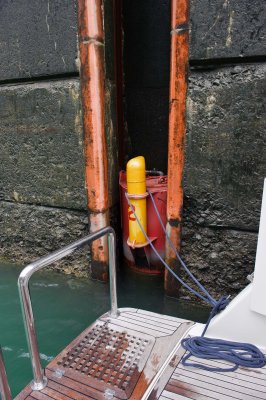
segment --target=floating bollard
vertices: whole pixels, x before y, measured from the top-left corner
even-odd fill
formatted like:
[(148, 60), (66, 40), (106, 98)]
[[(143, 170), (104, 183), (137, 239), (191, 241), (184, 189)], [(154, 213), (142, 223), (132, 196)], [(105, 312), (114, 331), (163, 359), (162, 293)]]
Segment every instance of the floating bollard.
[[(147, 232), (146, 204), (146, 198), (148, 194), (146, 190), (146, 179), (145, 160), (143, 156), (139, 156), (130, 160), (127, 164), (127, 169), (126, 167), (127, 175), (127, 189), (128, 197), (137, 216), (145, 232)], [(143, 247), (147, 245), (146, 239), (138, 223), (130, 206), (128, 206), (128, 216), (129, 232), (128, 245), (134, 249), (135, 248)]]

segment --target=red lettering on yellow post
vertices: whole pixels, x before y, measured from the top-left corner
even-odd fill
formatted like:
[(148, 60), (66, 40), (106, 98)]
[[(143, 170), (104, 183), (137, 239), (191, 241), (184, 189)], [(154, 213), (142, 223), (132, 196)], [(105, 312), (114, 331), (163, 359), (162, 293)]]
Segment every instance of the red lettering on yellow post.
[[(130, 221), (136, 221), (136, 219), (132, 210), (130, 206), (128, 208), (128, 217)], [(135, 211), (135, 207), (136, 206), (132, 205), (133, 210)]]

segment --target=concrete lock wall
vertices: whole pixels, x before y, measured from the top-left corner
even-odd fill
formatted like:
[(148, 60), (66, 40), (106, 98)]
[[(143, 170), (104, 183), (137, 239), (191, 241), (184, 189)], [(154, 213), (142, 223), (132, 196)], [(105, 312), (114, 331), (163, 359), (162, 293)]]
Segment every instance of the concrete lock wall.
[[(263, 179), (266, 175), (265, 128), (265, 9), (263, 0), (214, 0), (190, 0), (190, 68), (188, 76), (186, 160), (184, 179), (185, 200), (184, 205), (182, 254), (195, 273), (213, 294), (236, 293), (245, 285), (247, 274), (253, 271)], [(72, 241), (88, 232), (87, 204), (84, 174), (84, 145), (78, 63), (76, 0), (43, 1), (37, 0), (28, 1), (2, 2), (0, 6), (0, 127), (1, 149), (0, 178), (0, 257), (20, 263), (26, 263), (46, 253)], [(145, 155), (148, 170), (154, 168), (167, 172), (167, 149), (170, 41), (170, 0), (123, 0), (125, 96), (124, 100), (127, 158), (140, 154)], [(106, 92), (106, 135), (108, 148), (110, 201), (111, 209), (115, 208), (118, 202), (117, 177), (118, 172), (116, 122), (112, 2), (104, 0)], [(70, 267), (65, 265), (66, 272), (87, 273), (89, 262), (86, 258)]]
[[(194, 273), (214, 295), (235, 294), (247, 283), (246, 277), (253, 270), (254, 265), (263, 181), (266, 176), (265, 118), (265, 71), (266, 67), (265, 16), (264, 0), (249, 1), (245, 0), (216, 0), (212, 2), (205, 0), (190, 0), (190, 67), (188, 76), (186, 158), (184, 177), (184, 200), (182, 254)], [(138, 0), (134, 1), (124, 0), (123, 5), (125, 48), (125, 67), (126, 121), (131, 145), (129, 156), (142, 154), (146, 157), (148, 169), (156, 168), (167, 172), (168, 101), (170, 41), (169, 37), (170, 1)], [(189, 295), (182, 291), (182, 297)]]
[[(25, 264), (88, 233), (87, 203), (84, 173), (84, 144), (79, 76), (79, 65), (77, 31), (77, 5), (75, 0), (44, 1), (36, 0), (27, 2), (20, 0), (16, 2), (2, 2), (0, 8), (0, 129), (1, 151), (0, 176), (0, 259)], [(106, 98), (106, 131), (110, 168), (109, 181), (111, 201), (111, 207), (117, 203), (118, 199), (114, 177), (117, 167), (115, 162), (116, 146), (115, 92), (113, 54), (113, 28), (111, 3), (106, 1), (104, 5), (105, 38)], [(63, 266), (66, 272), (74, 272), (79, 275), (87, 274), (89, 270), (89, 261), (86, 252), (83, 257), (73, 263), (67, 262)]]

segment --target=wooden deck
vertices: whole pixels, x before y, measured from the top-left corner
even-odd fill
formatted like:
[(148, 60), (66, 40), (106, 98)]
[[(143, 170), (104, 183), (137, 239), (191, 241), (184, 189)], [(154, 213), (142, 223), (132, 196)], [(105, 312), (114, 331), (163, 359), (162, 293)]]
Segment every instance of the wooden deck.
[[(164, 364), (170, 361), (180, 340), (193, 324), (192, 322), (136, 309), (122, 309), (119, 317), (111, 320), (107, 314), (100, 318), (80, 335), (46, 367), (45, 374), (49, 380), (47, 385), (42, 391), (32, 391), (29, 385), (17, 396), (15, 400), (34, 399), (45, 400), (54, 399), (58, 400), (105, 399), (141, 399), (145, 392)], [(169, 379), (176, 364), (172, 364), (167, 373)], [(179, 355), (179, 361), (184, 353), (183, 349)]]
[[(32, 399), (47, 400), (80, 400), (84, 399), (107, 400), (141, 399), (146, 400), (183, 400), (188, 399), (203, 400), (245, 400), (249, 399), (266, 400), (266, 368), (258, 369), (248, 369), (240, 368), (235, 372), (217, 373), (183, 366), (181, 362), (184, 351), (179, 345), (181, 339), (193, 324), (192, 322), (136, 309), (122, 309), (119, 318), (111, 319), (106, 315), (100, 318), (80, 335), (47, 366), (45, 373), (48, 379), (48, 384), (42, 391), (32, 391), (29, 385), (17, 396), (16, 400)], [(224, 362), (200, 360), (202, 364), (224, 367), (228, 365)]]
[[(180, 361), (179, 363), (163, 390), (161, 394), (156, 397), (155, 392), (153, 398), (158, 398), (161, 400), (183, 400), (187, 399), (204, 400), (230, 400), (266, 399), (266, 367), (258, 369), (239, 368), (236, 372), (211, 372), (191, 367), (184, 367)], [(191, 357), (190, 361), (207, 365), (213, 367), (228, 368), (230, 364), (222, 361), (206, 360), (200, 360)]]

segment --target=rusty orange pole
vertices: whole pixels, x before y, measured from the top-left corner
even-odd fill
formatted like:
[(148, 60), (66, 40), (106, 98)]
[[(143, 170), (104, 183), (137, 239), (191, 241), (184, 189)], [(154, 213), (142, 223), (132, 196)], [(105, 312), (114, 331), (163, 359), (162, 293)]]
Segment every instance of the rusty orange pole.
[[(88, 198), (88, 205), (90, 228), (90, 233), (109, 225), (109, 212), (107, 159), (104, 123), (105, 102), (104, 101), (104, 81), (105, 77), (104, 66), (104, 36), (103, 27), (102, 4), (102, 0), (78, 0), (78, 18), (80, 61), (80, 74), (83, 115), (85, 158), (85, 175)], [(108, 255), (106, 238), (102, 238), (94, 242), (92, 246), (92, 278), (107, 281), (107, 271)]]
[[(167, 208), (167, 231), (171, 239), (178, 251), (180, 251), (181, 237), (182, 207), (183, 209), (183, 190), (182, 181), (184, 165), (184, 153), (186, 126), (186, 105), (187, 83), (189, 52), (189, 0), (171, 0), (171, 45), (170, 68), (170, 96), (168, 154), (168, 185)], [(165, 290), (167, 295), (176, 297), (178, 293), (178, 283), (166, 269), (165, 274)], [(174, 269), (178, 269), (175, 253), (166, 241), (166, 262)]]

